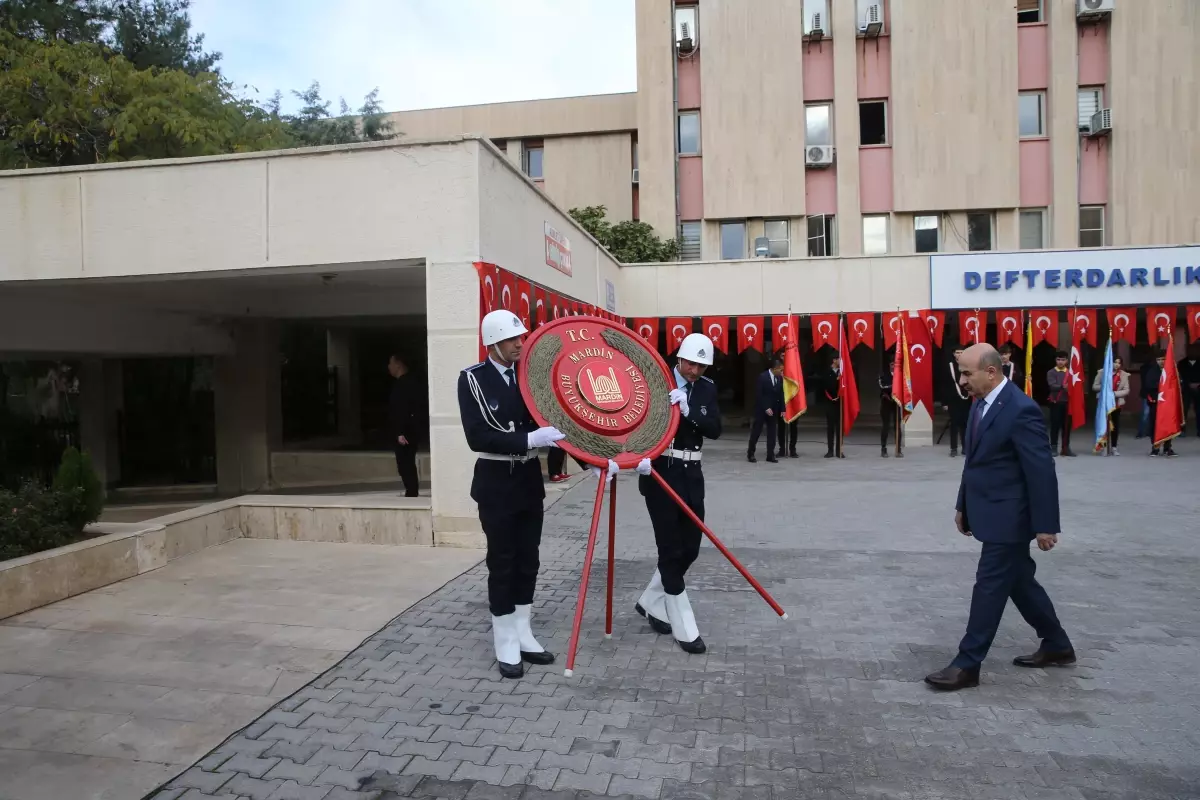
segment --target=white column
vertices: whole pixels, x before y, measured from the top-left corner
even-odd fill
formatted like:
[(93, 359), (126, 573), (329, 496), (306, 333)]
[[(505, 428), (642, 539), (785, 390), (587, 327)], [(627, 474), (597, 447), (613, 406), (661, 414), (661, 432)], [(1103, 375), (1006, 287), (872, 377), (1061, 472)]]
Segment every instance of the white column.
[(258, 320), (238, 323), (234, 331), (234, 353), (215, 357), (214, 378), (217, 474), (218, 490), (223, 494), (237, 494), (267, 489), (271, 484), (271, 451), (281, 445), (281, 383), (278, 329), (274, 322)]
[(354, 346), (354, 338), (353, 331), (348, 329), (329, 329), (327, 333), (327, 366), (337, 368), (338, 424), (338, 436), (347, 443), (358, 444), (362, 438), (361, 413), (361, 403), (358, 358)]

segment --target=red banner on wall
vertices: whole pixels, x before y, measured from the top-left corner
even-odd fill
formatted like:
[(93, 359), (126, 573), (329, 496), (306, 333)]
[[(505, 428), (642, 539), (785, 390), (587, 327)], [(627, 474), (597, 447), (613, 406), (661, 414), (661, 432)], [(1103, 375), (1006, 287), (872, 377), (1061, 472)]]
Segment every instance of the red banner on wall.
[(1112, 336), (1113, 342), (1124, 340), (1132, 345), (1136, 344), (1136, 308), (1107, 308), (1107, 314)]
[(1173, 332), (1176, 322), (1176, 306), (1151, 306), (1146, 308), (1146, 317), (1148, 340), (1153, 346), (1159, 338), (1165, 339)]
[(960, 330), (959, 341), (963, 346), (983, 342), (986, 336), (987, 318), (987, 312), (982, 310), (973, 311), (959, 311), (959, 318)]
[(864, 313), (846, 313), (847, 333), (851, 349), (859, 344), (863, 344), (874, 350), (875, 335), (874, 312)]
[(729, 317), (704, 317), (702, 320), (702, 330), (712, 341), (716, 349), (723, 353), (729, 353), (728, 344), (729, 340), (728, 331)]
[(1097, 316), (1096, 309), (1073, 309), (1068, 312), (1068, 317), (1071, 327), (1073, 344), (1085, 340), (1093, 347), (1097, 347)]
[(659, 343), (659, 318), (655, 317), (651, 318), (635, 318), (631, 319), (630, 324), (632, 330), (647, 341), (651, 347), (657, 350)]
[(908, 318), (905, 312), (887, 312), (882, 315), (882, 325), (884, 344), (885, 349), (893, 347), (896, 343), (900, 335), (901, 327), (905, 325), (904, 320)]
[(667, 342), (668, 354), (673, 355), (681, 345), (685, 337), (693, 332), (693, 319), (690, 317), (671, 317), (666, 319)]
[(931, 342), (938, 347), (942, 347), (945, 318), (945, 312), (941, 311), (924, 310), (919, 312), (920, 315), (925, 322)]
[(997, 330), (997, 345), (1002, 345), (1010, 341), (1018, 347), (1024, 347), (1024, 333), (1023, 312), (1019, 310), (996, 310)]
[(1189, 341), (1193, 342), (1200, 339), (1200, 305), (1188, 305), (1186, 309), (1188, 323), (1189, 337)]
[(835, 314), (814, 314), (810, 316), (814, 351), (818, 350), (822, 347), (827, 345), (837, 349), (839, 345), (837, 337), (838, 333), (839, 315)]
[(1035, 346), (1040, 342), (1045, 341), (1057, 349), (1059, 338), (1059, 325), (1057, 309), (1031, 310), (1031, 346)]
[(737, 318), (738, 342), (738, 352), (745, 352), (751, 350), (763, 351), (764, 343), (764, 317), (758, 316), (756, 317), (741, 317)]

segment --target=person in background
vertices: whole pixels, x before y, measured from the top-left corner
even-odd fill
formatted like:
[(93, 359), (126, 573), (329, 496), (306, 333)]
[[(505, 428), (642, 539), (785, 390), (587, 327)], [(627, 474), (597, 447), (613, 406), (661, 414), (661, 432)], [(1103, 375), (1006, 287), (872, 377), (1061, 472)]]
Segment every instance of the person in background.
[[(1111, 455), (1116, 456), (1120, 455), (1118, 448), (1122, 408), (1130, 391), (1130, 374), (1123, 370), (1123, 360), (1119, 357), (1113, 357), (1113, 389), (1116, 405), (1109, 418), (1111, 427), (1109, 439), (1111, 447)], [(1097, 373), (1093, 385), (1093, 391), (1099, 393), (1101, 389), (1101, 382), (1103, 378), (1103, 371)]]
[[(1142, 400), (1142, 404), (1137, 431), (1135, 438), (1139, 439), (1153, 434), (1152, 427), (1148, 432), (1147, 427), (1150, 422), (1151, 403), (1149, 398), (1151, 395), (1156, 396), (1157, 392), (1158, 376), (1154, 374), (1157, 367), (1155, 360), (1151, 359), (1144, 362), (1139, 370), (1140, 384), (1139, 396)], [(1150, 392), (1151, 387), (1154, 391)]]
[(404, 359), (393, 353), (388, 361), (388, 373), (394, 378), (389, 396), (389, 425), (398, 473), (404, 485), (406, 497), (419, 497), (419, 479), (416, 459), (417, 416), (416, 411), (419, 401), (418, 388), (414, 383)]
[[(1166, 362), (1166, 355), (1160, 352), (1156, 358), (1154, 365), (1148, 372), (1147, 382), (1143, 385), (1142, 395), (1149, 408), (1147, 427), (1147, 434), (1154, 442), (1160, 383), (1164, 376), (1164, 370)], [(1173, 458), (1176, 454), (1173, 449), (1173, 440), (1168, 439), (1162, 446), (1162, 455)], [(1151, 456), (1156, 457), (1160, 455), (1160, 448), (1152, 445)]]
[(826, 413), (827, 451), (824, 458), (845, 458), (844, 453), (840, 423), (841, 411), (840, 382), (841, 360), (839, 355), (835, 354), (832, 358), (828, 369), (821, 374), (819, 386), (821, 391)]
[(953, 357), (949, 364), (949, 369), (951, 377), (951, 388), (946, 394), (947, 399), (946, 403), (950, 418), (950, 457), (956, 457), (958, 453), (958, 444), (961, 440), (965, 452), (966, 431), (971, 401), (968, 391), (960, 382), (960, 369), (958, 361), (964, 350), (960, 344), (955, 348)]
[(1068, 420), (1069, 398), (1068, 381), (1069, 377), (1067, 366), (1069, 357), (1065, 351), (1057, 351), (1056, 356), (1056, 366), (1047, 372), (1048, 402), (1050, 406), (1050, 437), (1052, 453), (1056, 458), (1059, 454), (1059, 439), (1061, 433), (1062, 443), (1061, 455), (1069, 457), (1075, 457), (1069, 445), (1070, 427)]
[(1013, 350), (1012, 345), (1006, 344), (1000, 350), (1000, 354), (1002, 366), (1001, 369), (1003, 376), (1019, 386), (1023, 385), (1023, 375), (1021, 375), (1017, 366), (1012, 360)]
[[(888, 360), (886, 369), (879, 377), (881, 431), (881, 457), (885, 458), (889, 457), (887, 445), (889, 435), (895, 436), (896, 419), (897, 409), (892, 392), (894, 369), (894, 360)], [(896, 454), (898, 458), (903, 456), (901, 444), (897, 438), (896, 445)]]
[(1186, 356), (1178, 362), (1177, 366), (1182, 395), (1182, 419), (1183, 427), (1179, 436), (1186, 435), (1188, 411), (1190, 407), (1195, 415), (1195, 435), (1200, 437), (1200, 351), (1194, 346), (1190, 346)]
[(759, 438), (765, 425), (767, 436), (767, 463), (778, 463), (775, 452), (776, 418), (783, 415), (784, 401), (782, 378), (783, 362), (777, 358), (772, 360), (770, 368), (758, 376), (756, 390), (755, 411), (748, 448), (748, 462), (757, 463), (755, 452)]

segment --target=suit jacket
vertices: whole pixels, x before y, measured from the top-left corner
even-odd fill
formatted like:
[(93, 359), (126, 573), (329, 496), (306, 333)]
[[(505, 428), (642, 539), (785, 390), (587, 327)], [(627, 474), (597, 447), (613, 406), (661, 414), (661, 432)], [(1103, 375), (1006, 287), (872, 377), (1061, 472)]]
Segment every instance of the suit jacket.
[(414, 382), (410, 373), (393, 380), (389, 398), (389, 409), (388, 418), (393, 447), (397, 444), (397, 437), (402, 436), (406, 437), (411, 445), (416, 445), (417, 423), (418, 388)]
[(1012, 543), (1028, 542), (1038, 533), (1060, 533), (1059, 500), (1057, 478), (1044, 420), (1039, 405), (1009, 381), (976, 427), (977, 401), (972, 405), (964, 449), (966, 458), (955, 508), (965, 516), (967, 529), (981, 542)]
[[(537, 425), (530, 414), (517, 388), (510, 388), (505, 379), (488, 360), (460, 372), (458, 383), (458, 399), (461, 418), (467, 442), (472, 451), (491, 454), (525, 456), (528, 450), (528, 433), (537, 429)], [(539, 459), (535, 457), (523, 463), (480, 459), (476, 460), (470, 495), (479, 505), (502, 506), (514, 509), (541, 508), (545, 493)], [(484, 406), (488, 409), (491, 418), (506, 430), (496, 430), (485, 417)], [(478, 401), (472, 391), (470, 377), (474, 378), (482, 396)]]
[(782, 376), (772, 376), (771, 371), (767, 370), (760, 374), (757, 379), (755, 411), (756, 415), (764, 415), (767, 410), (772, 410), (779, 414), (783, 412), (784, 404), (783, 383)]

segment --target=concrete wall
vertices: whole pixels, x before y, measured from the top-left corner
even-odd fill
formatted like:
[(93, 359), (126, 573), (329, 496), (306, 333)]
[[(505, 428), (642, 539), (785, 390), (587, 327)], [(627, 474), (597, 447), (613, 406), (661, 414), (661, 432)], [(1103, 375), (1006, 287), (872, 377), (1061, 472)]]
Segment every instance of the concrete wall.
[[(640, 218), (654, 227), (661, 236), (672, 238), (676, 235), (675, 192), (674, 47), (670, 0), (636, 0), (635, 9), (638, 84), (636, 97), (640, 179), (639, 192)], [(707, 28), (700, 35), (707, 36)]]
[(544, 142), (544, 161), (545, 191), (554, 202), (565, 209), (598, 205), (604, 205), (607, 210), (607, 218), (614, 222), (632, 219), (632, 136), (628, 133), (547, 138)]
[(613, 94), (536, 100), (396, 112), (388, 116), (403, 139), (441, 138), (457, 136), (466, 133), (477, 133), (493, 139), (504, 139), (569, 135), (613, 131), (629, 131), (637, 129), (636, 93)]

